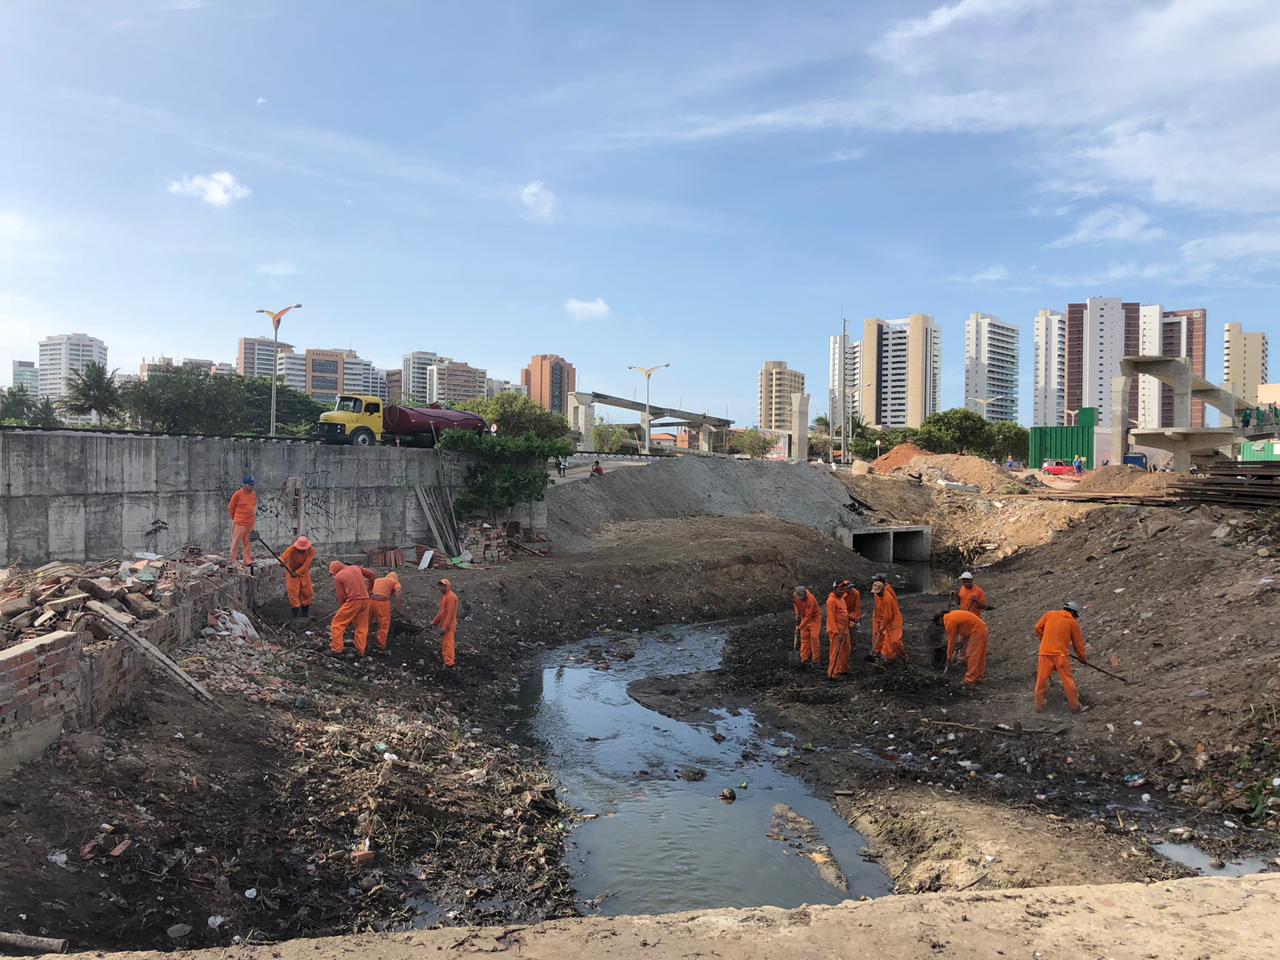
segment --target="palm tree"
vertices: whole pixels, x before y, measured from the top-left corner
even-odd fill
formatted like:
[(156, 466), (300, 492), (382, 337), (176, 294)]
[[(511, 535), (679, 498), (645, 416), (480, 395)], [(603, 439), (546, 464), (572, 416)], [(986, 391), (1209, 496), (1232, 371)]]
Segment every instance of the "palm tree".
[(61, 404), (64, 410), (73, 415), (83, 416), (95, 414), (99, 422), (115, 419), (123, 408), (119, 388), (115, 380), (115, 371), (108, 372), (104, 366), (95, 362), (88, 362), (82, 371), (74, 373), (68, 382), (66, 395)]
[(34, 404), (34, 400), (23, 385), (9, 387), (0, 398), (0, 419), (18, 420), (22, 421), (27, 419)]
[(830, 433), (830, 421), (828, 417), (824, 415), (819, 415), (813, 420), (812, 428), (814, 433), (820, 435), (825, 435)]
[(27, 418), (29, 425), (34, 427), (53, 428), (63, 426), (62, 422), (58, 416), (57, 411), (51, 399), (47, 395), (34, 404)]

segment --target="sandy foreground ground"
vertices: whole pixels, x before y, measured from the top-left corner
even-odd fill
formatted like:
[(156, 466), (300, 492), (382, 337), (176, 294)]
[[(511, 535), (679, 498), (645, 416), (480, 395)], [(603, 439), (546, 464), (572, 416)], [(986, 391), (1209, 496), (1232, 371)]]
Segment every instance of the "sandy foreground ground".
[(873, 957), (884, 960), (930, 957), (983, 960), (1001, 956), (1023, 958), (1234, 958), (1274, 958), (1280, 948), (1280, 876), (1235, 879), (1197, 879), (1162, 883), (926, 895), (813, 908), (708, 911), (664, 916), (566, 920), (531, 926), (444, 929), (410, 934), (296, 940), (272, 946), (207, 950), (176, 954), (146, 953), (97, 954), (103, 958), (215, 957), (242, 960), (326, 960), (358, 956), (372, 960), (403, 960), (411, 957), (460, 958), (481, 955), (519, 957), (523, 960), (572, 960), (601, 957), (664, 960), (693, 957), (773, 958), (780, 957)]

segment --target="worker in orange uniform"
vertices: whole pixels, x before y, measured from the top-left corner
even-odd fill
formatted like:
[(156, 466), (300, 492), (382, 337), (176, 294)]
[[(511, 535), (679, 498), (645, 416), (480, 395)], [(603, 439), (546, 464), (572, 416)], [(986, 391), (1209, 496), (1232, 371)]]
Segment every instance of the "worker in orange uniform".
[(403, 592), (398, 575), (393, 571), (375, 580), (372, 585), (370, 596), (370, 604), (371, 620), (377, 620), (376, 646), (379, 653), (387, 652), (393, 609), (399, 611), (403, 605)]
[(1049, 680), (1054, 673), (1058, 674), (1068, 705), (1072, 711), (1081, 711), (1078, 688), (1070, 666), (1070, 653), (1073, 648), (1080, 662), (1087, 662), (1086, 648), (1079, 623), (1080, 608), (1075, 602), (1066, 602), (1061, 610), (1047, 611), (1037, 623), (1035, 629), (1040, 641), (1035, 697), (1036, 710), (1043, 710), (1046, 705)]
[(242, 547), (243, 564), (252, 567), (251, 542), (251, 534), (255, 525), (257, 499), (255, 489), (255, 478), (251, 475), (244, 475), (242, 482), (242, 487), (233, 493), (228, 505), (228, 511), (232, 524), (232, 536), (230, 558), (232, 565), (236, 562), (238, 547)]
[(309, 616), (309, 607), (314, 595), (314, 588), (311, 569), (316, 557), (316, 552), (310, 540), (304, 536), (299, 536), (290, 546), (285, 549), (279, 558), (284, 569), (286, 592), (291, 605), (291, 617)]
[(937, 613), (933, 621), (945, 627), (947, 640), (946, 653), (946, 663), (948, 667), (959, 657), (965, 660), (967, 667), (964, 682), (969, 685), (975, 685), (985, 679), (988, 649), (989, 629), (985, 622), (975, 613), (963, 609)]
[(441, 598), (437, 614), (430, 624), (434, 627), (438, 627), (441, 632), (441, 651), (443, 664), (447, 668), (453, 668), (456, 662), (455, 653), (456, 632), (458, 616), (458, 595), (453, 591), (451, 581), (447, 578), (442, 578), (438, 583), (441, 594)]
[(335, 594), (340, 605), (331, 622), (331, 653), (337, 657), (344, 653), (345, 634), (348, 626), (354, 626), (354, 642), (356, 653), (362, 657), (366, 655), (369, 630), (369, 588), (375, 580), (374, 573), (358, 565), (347, 565), (335, 560), (329, 564), (329, 571), (333, 578)]
[(847, 604), (847, 581), (836, 581), (827, 599), (827, 629), (829, 640), (829, 660), (827, 676), (829, 680), (835, 680), (847, 673), (851, 651), (850, 620)]
[(964, 571), (960, 577), (960, 585), (952, 596), (958, 608), (981, 617), (984, 610), (992, 609), (988, 604), (985, 591), (974, 583), (972, 572)]
[(851, 636), (860, 624), (862, 616), (861, 592), (855, 587), (851, 581), (846, 579), (843, 583), (845, 590), (844, 598), (849, 617)]
[(797, 586), (793, 593), (793, 604), (796, 628), (799, 632), (800, 644), (800, 658), (802, 665), (810, 663), (818, 664), (820, 657), (820, 637), (822, 625), (822, 610), (815, 596), (805, 586)]
[(887, 661), (901, 660), (905, 661), (907, 657), (903, 635), (904, 626), (901, 611), (895, 594), (885, 580), (876, 580), (872, 586), (872, 593), (875, 604), (872, 627), (872, 652)]

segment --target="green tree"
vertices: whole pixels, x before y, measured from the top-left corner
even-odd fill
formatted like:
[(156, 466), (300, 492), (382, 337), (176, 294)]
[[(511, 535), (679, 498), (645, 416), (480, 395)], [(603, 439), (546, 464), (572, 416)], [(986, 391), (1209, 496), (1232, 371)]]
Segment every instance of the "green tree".
[(23, 385), (9, 387), (0, 397), (0, 420), (26, 421), (35, 406), (35, 400), (27, 391)]
[(563, 415), (545, 411), (530, 399), (518, 393), (506, 392), (491, 398), (479, 398), (454, 405), (457, 409), (470, 411), (478, 414), (491, 424), (497, 424), (499, 434), (514, 436), (532, 433), (543, 439), (558, 439), (569, 435), (569, 424)]
[(763, 457), (776, 445), (776, 439), (763, 433), (758, 429), (753, 427), (739, 433), (731, 439), (731, 448), (734, 452), (743, 454), (752, 459), (758, 459)]
[(115, 380), (115, 371), (108, 372), (104, 366), (95, 362), (88, 362), (81, 371), (74, 372), (67, 383), (66, 394), (61, 403), (62, 408), (68, 413), (79, 416), (96, 415), (100, 422), (113, 422), (124, 410), (119, 387)]
[(992, 423), (991, 432), (991, 445), (988, 455), (1002, 461), (1010, 455), (1016, 460), (1025, 464), (1029, 455), (1029, 431), (1019, 424), (1007, 422)]
[[(277, 430), (280, 434), (292, 436), (305, 436), (313, 430), (321, 414), (330, 409), (332, 405), (315, 400), (302, 391), (277, 383)], [(232, 374), (228, 379), (240, 382), (243, 393), (243, 417), (237, 429), (248, 433), (267, 435), (270, 429), (270, 380), (265, 378), (244, 379)]]
[(58, 415), (56, 407), (50, 398), (46, 396), (41, 398), (34, 404), (27, 417), (27, 421), (30, 426), (44, 428), (56, 428), (64, 425)]
[(811, 455), (815, 455), (822, 459), (829, 459), (834, 443), (833, 438), (826, 434), (818, 433), (810, 434), (809, 441), (809, 447)]
[(123, 393), (125, 405), (138, 427), (176, 433), (234, 434), (244, 416), (244, 396), (231, 377), (213, 377), (206, 371), (179, 366), (170, 369), (153, 369), (146, 380), (126, 384)]
[(552, 482), (546, 468), (547, 461), (553, 457), (568, 456), (572, 447), (566, 439), (544, 439), (531, 432), (518, 436), (483, 434), (460, 430), (448, 430), (440, 437), (440, 449), (459, 451), (475, 455), (478, 461), (468, 469), (465, 488), (455, 500), (455, 507), (461, 513), (486, 513), (492, 520), (499, 510), (524, 502), (543, 500), (547, 486)]
[(814, 418), (812, 425), (812, 430), (814, 434), (821, 435), (829, 435), (831, 432), (831, 424), (829, 418), (824, 415), (820, 415)]
[(608, 454), (619, 452), (626, 441), (630, 439), (630, 434), (625, 428), (598, 418), (592, 430), (595, 451)]
[(976, 455), (987, 455), (992, 443), (991, 424), (976, 412), (961, 408), (955, 408), (928, 416), (915, 432), (914, 442), (930, 452), (941, 454), (967, 451)]

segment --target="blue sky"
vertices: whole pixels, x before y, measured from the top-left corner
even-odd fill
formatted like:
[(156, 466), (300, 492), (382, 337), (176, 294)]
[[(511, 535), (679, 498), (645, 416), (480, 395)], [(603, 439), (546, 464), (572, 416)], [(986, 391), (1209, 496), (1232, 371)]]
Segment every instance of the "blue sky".
[(1265, 1), (1148, 3), (1030, 0), (865, 3), (703, 2), (318, 3), (283, 0), (7, 0), (0, 16), (0, 383), (44, 334), (77, 330), (102, 336), (123, 372), (160, 353), (233, 361), (237, 337), (270, 331), (253, 309), (302, 301), (281, 335), (298, 346), (350, 347), (381, 365), (396, 366), (406, 350), (436, 350), (514, 380), (532, 352), (560, 352), (578, 365), (580, 388), (644, 395), (628, 364), (673, 363), (655, 377), (655, 399), (754, 423), (756, 374), (763, 359), (784, 359), (807, 374), (815, 414), (825, 407), (827, 342), (840, 320), (930, 312), (944, 327), (944, 407), (963, 403), (963, 323), (970, 311), (988, 312), (1023, 326), (1023, 420), (1030, 419), (1030, 321), (1036, 310), (1099, 294), (1210, 312), (1209, 376), (1221, 375), (1221, 324), (1232, 319), (1276, 335), (1280, 224), (1280, 5)]

